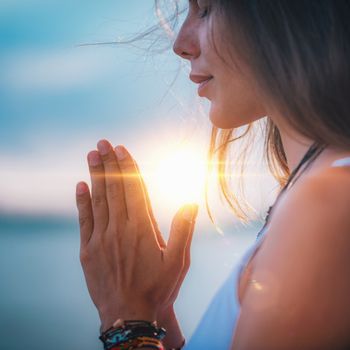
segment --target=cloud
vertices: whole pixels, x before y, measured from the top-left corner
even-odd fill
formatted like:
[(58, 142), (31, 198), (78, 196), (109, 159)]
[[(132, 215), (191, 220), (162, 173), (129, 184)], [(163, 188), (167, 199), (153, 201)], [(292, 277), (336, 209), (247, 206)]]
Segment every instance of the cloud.
[[(82, 179), (87, 180), (85, 158), (79, 154), (85, 154), (81, 148), (88, 149), (86, 144), (80, 140), (79, 144), (72, 144), (72, 142), (66, 142), (67, 148), (60, 150), (58, 146), (42, 152), (33, 154), (23, 153), (14, 155), (4, 154), (0, 154), (0, 160), (3, 165), (0, 171), (0, 190), (1, 196), (0, 207), (7, 212), (21, 212), (31, 214), (39, 213), (56, 214), (70, 214), (75, 210), (74, 191), (76, 181)], [(74, 151), (70, 152), (71, 147)]]
[(5, 82), (5, 86), (25, 92), (30, 91), (65, 90), (75, 88), (79, 88), (87, 84), (105, 79), (107, 74), (112, 70), (115, 70), (117, 66), (115, 56), (109, 51), (84, 48), (79, 47), (63, 50), (50, 50), (18, 52), (14, 54), (7, 55), (2, 64), (2, 78)]

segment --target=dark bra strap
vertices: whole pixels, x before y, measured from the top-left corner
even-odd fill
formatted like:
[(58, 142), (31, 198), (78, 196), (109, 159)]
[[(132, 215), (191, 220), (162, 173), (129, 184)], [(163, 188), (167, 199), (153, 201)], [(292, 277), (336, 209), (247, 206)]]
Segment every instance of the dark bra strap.
[[(293, 170), (288, 178), (288, 180), (279, 193), (273, 205), (269, 207), (265, 218), (265, 222), (262, 228), (258, 233), (256, 239), (258, 239), (261, 235), (267, 225), (269, 218), (269, 216), (273, 208), (276, 204), (282, 194), (287, 190), (289, 186), (294, 184), (302, 174), (318, 156), (324, 149), (327, 145), (321, 145), (315, 142), (309, 148), (297, 166)], [(301, 168), (305, 163), (307, 163), (302, 172), (301, 172), (296, 176)]]

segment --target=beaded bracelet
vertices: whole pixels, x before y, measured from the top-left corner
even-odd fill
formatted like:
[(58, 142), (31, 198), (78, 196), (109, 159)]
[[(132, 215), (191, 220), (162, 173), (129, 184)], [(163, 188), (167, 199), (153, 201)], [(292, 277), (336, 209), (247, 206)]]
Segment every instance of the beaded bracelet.
[[(163, 346), (159, 340), (155, 340), (154, 338), (143, 337), (139, 337), (134, 339), (133, 339), (119, 345), (114, 346), (109, 350), (129, 350), (141, 347), (145, 347), (145, 346), (159, 350), (165, 350), (164, 346)], [(169, 348), (166, 350), (182, 350), (185, 344), (185, 338), (180, 346), (181, 347), (173, 348)]]
[(118, 345), (112, 345), (114, 346), (108, 349), (113, 350), (129, 350), (141, 348), (145, 347), (158, 350), (165, 350), (165, 349), (160, 340), (153, 338), (140, 336), (136, 338), (120, 344)]
[(103, 342), (105, 350), (130, 350), (142, 347), (148, 347), (159, 350), (165, 350), (161, 341), (166, 335), (166, 330), (163, 328), (158, 328), (156, 321), (152, 322), (140, 320), (130, 320), (130, 321), (119, 319), (113, 324), (112, 327), (103, 332), (99, 338)]

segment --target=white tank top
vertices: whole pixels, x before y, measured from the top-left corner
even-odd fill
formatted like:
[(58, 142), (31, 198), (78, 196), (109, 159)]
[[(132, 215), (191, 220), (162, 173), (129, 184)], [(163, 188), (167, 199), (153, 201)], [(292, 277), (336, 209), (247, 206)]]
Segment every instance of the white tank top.
[[(232, 340), (239, 314), (240, 308), (238, 293), (238, 288), (241, 274), (249, 262), (254, 253), (260, 246), (267, 231), (265, 227), (257, 239), (247, 250), (237, 265), (234, 266), (229, 276), (214, 296), (191, 337), (184, 349), (187, 350), (201, 350), (205, 349), (218, 350), (230, 350)], [(350, 157), (335, 160), (330, 166), (337, 167), (350, 166)]]

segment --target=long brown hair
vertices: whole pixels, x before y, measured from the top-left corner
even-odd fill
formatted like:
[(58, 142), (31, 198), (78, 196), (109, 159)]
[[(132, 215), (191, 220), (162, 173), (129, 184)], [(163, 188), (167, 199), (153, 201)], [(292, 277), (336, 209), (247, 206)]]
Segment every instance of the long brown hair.
[[(235, 142), (245, 137), (245, 146), (240, 148), (235, 164), (239, 164), (236, 170), (238, 177), (239, 187), (244, 194), (245, 159), (254, 138), (254, 134), (253, 123), (249, 123), (241, 135), (235, 136), (235, 129), (220, 129), (214, 126), (212, 128), (210, 143), (208, 153), (208, 165), (207, 180), (216, 166), (216, 171), (218, 183), (223, 197), (231, 209), (239, 220), (246, 222), (250, 219), (251, 207), (243, 196), (239, 196), (230, 189), (229, 178), (234, 169), (228, 167), (227, 157), (231, 150), (230, 146)], [(285, 184), (290, 174), (280, 135), (278, 129), (269, 118), (266, 120), (265, 133), (264, 152), (270, 172), (278, 182), (281, 189)], [(206, 207), (209, 217), (213, 223), (214, 221), (210, 208), (208, 196), (208, 179), (205, 190)]]
[[(209, 2), (209, 14), (220, 18), (220, 24), (213, 27), (213, 31), (219, 28), (221, 36), (228, 44), (228, 52), (233, 49), (236, 56), (239, 47), (238, 55), (250, 68), (257, 83), (265, 98), (279, 110), (290, 126), (305, 136), (321, 144), (331, 145), (345, 149), (350, 147), (350, 22), (350, 0), (214, 0)], [(211, 164), (216, 157), (218, 168), (220, 188), (234, 213), (243, 221), (248, 217), (236, 195), (230, 191), (226, 177), (225, 162), (231, 144), (236, 141), (234, 129), (220, 130), (214, 127), (212, 133), (208, 157)], [(290, 174), (279, 130), (268, 116), (265, 131), (264, 152), (270, 170), (282, 188)], [(252, 128), (248, 127), (242, 137), (247, 137)], [(231, 65), (235, 59), (232, 53), (232, 61), (226, 63)]]

